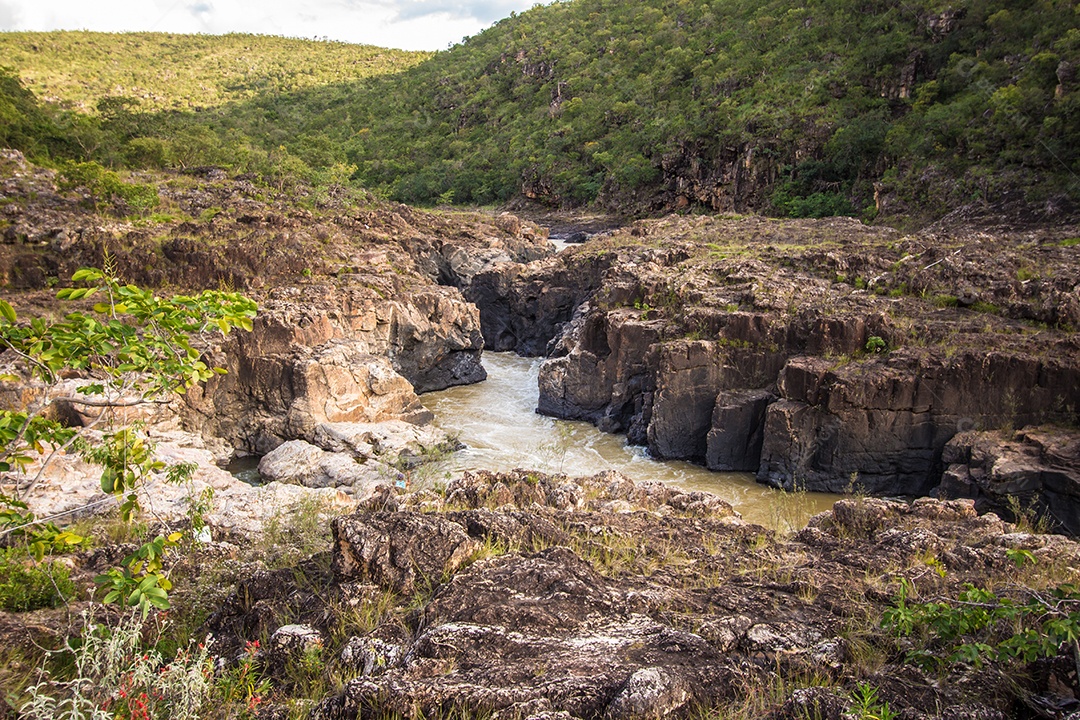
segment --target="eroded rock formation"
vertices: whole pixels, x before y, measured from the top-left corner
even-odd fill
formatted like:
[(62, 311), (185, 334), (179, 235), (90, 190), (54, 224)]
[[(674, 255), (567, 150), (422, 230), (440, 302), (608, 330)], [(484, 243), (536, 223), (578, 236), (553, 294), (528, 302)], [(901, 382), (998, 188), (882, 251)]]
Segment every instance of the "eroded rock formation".
[[(903, 718), (1000, 717), (1021, 700), (993, 662), (976, 670), (962, 663), (947, 665), (943, 676), (923, 673), (896, 653), (896, 641), (875, 620), (894, 600), (901, 576), (928, 597), (948, 596), (969, 583), (1016, 574), (1009, 553), (1021, 547), (1048, 567), (1074, 568), (1080, 549), (1065, 537), (1024, 534), (993, 515), (977, 516), (972, 502), (844, 500), (788, 540), (740, 522), (718, 498), (657, 485), (638, 485), (613, 473), (578, 479), (522, 472), (474, 473), (452, 481), (443, 495), (427, 492), (376, 498), (367, 508), (335, 521), (332, 574), (304, 565), (301, 577), (262, 573), (243, 583), (207, 624), (219, 642), (233, 648), (257, 633), (292, 636), (303, 622), (305, 635), (329, 638), (324, 650), (357, 675), (317, 705), (313, 719), (346, 720), (383, 715), (488, 714), (502, 718), (623, 718), (690, 717), (706, 708), (731, 708), (756, 696), (768, 717), (798, 717), (801, 708), (852, 708), (851, 688), (866, 682)], [(1032, 703), (1057, 702), (1073, 684), (1064, 655), (1061, 667), (1033, 668), (1023, 693)], [(346, 613), (381, 607), (374, 624), (357, 631)], [(809, 692), (796, 680), (810, 674), (826, 685)], [(761, 698), (762, 687), (778, 688), (777, 698)], [(859, 663), (872, 652), (876, 663)]]
[(1080, 350), (1073, 331), (1072, 309), (1080, 295), (1080, 263), (1057, 238), (1067, 230), (991, 235), (938, 227), (910, 237), (845, 220), (788, 222), (755, 219), (668, 219), (593, 238), (586, 246), (528, 266), (504, 266), (475, 277), (467, 296), (479, 304), (488, 347), (550, 356), (540, 369), (540, 413), (585, 420), (647, 446), (655, 457), (691, 459), (719, 470), (748, 470), (775, 487), (843, 492), (854, 488), (876, 494), (927, 495), (941, 482), (945, 444), (958, 432), (975, 427), (1017, 427), (1046, 422), (1076, 423), (1080, 397)]
[(1049, 525), (1060, 527), (1074, 535), (1080, 534), (1080, 434), (1074, 429), (1044, 426), (1017, 431), (967, 431), (954, 436), (946, 446), (943, 461), (947, 466), (940, 488), (942, 497), (974, 498), (977, 509), (1036, 524), (1045, 516)]

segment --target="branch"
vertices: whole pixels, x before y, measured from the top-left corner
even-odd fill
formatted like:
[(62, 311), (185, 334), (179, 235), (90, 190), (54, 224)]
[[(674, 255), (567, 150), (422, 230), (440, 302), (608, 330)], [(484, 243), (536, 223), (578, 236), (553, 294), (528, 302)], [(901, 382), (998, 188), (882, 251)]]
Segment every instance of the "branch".
[(41, 361), (22, 351), (16, 347), (5, 337), (0, 337), (0, 341), (6, 348), (10, 350), (32, 367), (36, 366), (41, 370), (44, 376), (52, 381), (56, 376), (54, 371)]
[(42, 518), (38, 518), (22, 525), (14, 526), (7, 528), (0, 532), (0, 538), (3, 538), (12, 533), (26, 528), (44, 524), (65, 516), (77, 513), (110, 503), (116, 503), (118, 499), (111, 495), (79, 507), (58, 513)]
[[(18, 483), (16, 483), (16, 496), (19, 497), (23, 493), (28, 493), (33, 489), (43, 476), (45, 471), (54, 458), (59, 452), (64, 451), (74, 443), (80, 437), (77, 431), (70, 439), (61, 445), (54, 447), (46, 458), (42, 461), (41, 466), (35, 476), (20, 492)], [(100, 416), (88, 427), (93, 427), (101, 419)]]
[(70, 396), (55, 398), (52, 402), (64, 402), (91, 407), (110, 408), (116, 408), (131, 407), (146, 404), (154, 404), (165, 405), (170, 403), (171, 401), (167, 399), (160, 399), (156, 400), (147, 398), (142, 398), (130, 400), (97, 400), (84, 397), (75, 397)]

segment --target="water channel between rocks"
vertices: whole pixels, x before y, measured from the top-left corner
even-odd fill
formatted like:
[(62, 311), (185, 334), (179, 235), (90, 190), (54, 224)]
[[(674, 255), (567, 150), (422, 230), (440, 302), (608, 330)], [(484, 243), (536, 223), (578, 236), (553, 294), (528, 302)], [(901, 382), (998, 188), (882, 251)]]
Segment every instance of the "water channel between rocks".
[(841, 496), (818, 493), (785, 494), (758, 484), (750, 473), (717, 473), (687, 462), (651, 460), (643, 447), (626, 445), (625, 436), (602, 433), (589, 423), (555, 420), (535, 413), (538, 397), (537, 375), (541, 359), (521, 358), (511, 353), (484, 353), (483, 363), (489, 374), (485, 382), (422, 395), (422, 403), (436, 415), (435, 424), (458, 435), (467, 448), (450, 456), (439, 470), (448, 473), (481, 469), (502, 471), (520, 468), (580, 477), (611, 469), (638, 481), (659, 481), (683, 488), (711, 492), (730, 502), (745, 520), (781, 530), (802, 527), (811, 515), (828, 509)]

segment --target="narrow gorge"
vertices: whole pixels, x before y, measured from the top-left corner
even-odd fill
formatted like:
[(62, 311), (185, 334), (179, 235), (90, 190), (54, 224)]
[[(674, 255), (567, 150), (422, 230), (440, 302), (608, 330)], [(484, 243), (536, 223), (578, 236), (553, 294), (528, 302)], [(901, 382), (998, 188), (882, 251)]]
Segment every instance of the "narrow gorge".
[[(845, 219), (805, 220), (677, 215), (605, 229), (556, 252), (544, 226), (505, 212), (422, 211), (359, 192), (324, 195), (303, 206), (291, 195), (210, 169), (163, 175), (157, 187), (172, 214), (153, 221), (121, 220), (57, 185), (55, 173), (9, 151), (0, 156), (4, 220), (0, 273), (17, 317), (52, 317), (71, 308), (93, 311), (89, 301), (59, 302), (56, 295), (79, 266), (100, 266), (164, 295), (214, 286), (242, 291), (259, 301), (250, 331), (198, 335), (197, 357), (225, 371), (163, 403), (113, 409), (152, 444), (157, 462), (144, 491), (153, 528), (190, 530), (183, 553), (169, 563), (171, 608), (191, 639), (213, 647), (217, 683), (257, 668), (259, 717), (341, 720), (472, 717), (508, 720), (645, 720), (661, 717), (869, 718), (867, 691), (907, 719), (1060, 717), (1039, 708), (1075, 703), (1073, 650), (1063, 641), (1018, 670), (1003, 659), (919, 666), (914, 652), (944, 655), (947, 642), (882, 624), (918, 599), (964, 597), (979, 583), (1036, 599), (1067, 593), (1046, 615), (1058, 623), (1080, 555), (1075, 541), (1031, 528), (1080, 533), (1080, 342), (1080, 260), (1073, 227), (1027, 229), (941, 224), (910, 235)], [(126, 537), (65, 556), (73, 593), (32, 612), (0, 611), (0, 634), (12, 671), (28, 673), (36, 650), (82, 631), (70, 611), (111, 612), (95, 600), (95, 582), (139, 546)], [(7, 475), (5, 489), (40, 517), (106, 524), (117, 499), (101, 489), (101, 468), (62, 451), (47, 465)], [(101, 416), (77, 400), (95, 376), (74, 367), (50, 384), (25, 376), (0, 383), (3, 408), (35, 408), (93, 438)], [(259, 482), (249, 485), (223, 469), (241, 457), (257, 463)], [(189, 482), (169, 483), (165, 466), (191, 462)], [(3, 372), (20, 373), (20, 357), (7, 352)]]

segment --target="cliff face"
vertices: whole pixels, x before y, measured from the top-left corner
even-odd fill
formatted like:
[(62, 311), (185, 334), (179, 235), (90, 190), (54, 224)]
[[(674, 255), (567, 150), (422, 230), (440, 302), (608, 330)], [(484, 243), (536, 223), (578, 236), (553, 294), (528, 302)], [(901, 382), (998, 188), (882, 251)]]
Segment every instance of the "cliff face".
[[(1036, 236), (935, 230), (910, 237), (848, 221), (782, 222), (753, 218), (726, 220), (697, 218), (640, 223), (538, 264), (505, 267), (476, 278), (468, 295), (480, 305), (482, 327), (501, 330), (485, 336), (490, 347), (550, 355), (540, 370), (540, 412), (588, 421), (648, 446), (654, 457), (691, 459), (715, 469), (754, 471), (760, 481), (779, 487), (841, 492), (854, 488), (877, 494), (925, 495), (940, 483), (945, 444), (961, 430), (1052, 422), (1075, 423), (1080, 402), (1080, 346), (1072, 329), (1080, 292), (1080, 259), (1062, 231)], [(537, 312), (547, 302), (561, 308), (558, 313)]]
[(534, 261), (552, 253), (542, 230), (511, 215), (488, 216), (464, 213), (428, 214), (340, 190), (301, 208), (295, 192), (279, 193), (212, 169), (197, 175), (166, 175), (156, 180), (163, 203), (161, 219), (119, 219), (111, 211), (94, 209), (78, 191), (60, 192), (53, 172), (29, 164), (20, 154), (10, 150), (0, 158), (5, 224), (0, 253), (0, 281), (20, 291), (11, 302), (32, 315), (59, 310), (46, 287), (65, 281), (76, 268), (110, 263), (124, 280), (146, 286), (191, 289), (219, 286), (239, 288), (260, 302), (260, 314), (251, 333), (238, 333), (204, 350), (212, 363), (229, 371), (185, 396), (187, 426), (244, 451), (263, 454), (292, 439), (313, 440), (316, 427), (325, 423), (429, 422), (416, 394), (484, 379), (480, 358), (484, 345), (478, 310), (455, 288), (498, 263)]
[(371, 287), (310, 284), (304, 287), (288, 287), (271, 290), (251, 333), (240, 334), (215, 350), (214, 359), (230, 373), (214, 380), (188, 400), (204, 430), (261, 455), (285, 440), (308, 436), (318, 422), (373, 422), (400, 418), (424, 423), (431, 418), (419, 403), (416, 393), (479, 381), (486, 376), (480, 361), (483, 344), (477, 311), (452, 288), (429, 286), (396, 295), (394, 300), (383, 299)]

